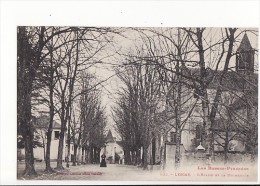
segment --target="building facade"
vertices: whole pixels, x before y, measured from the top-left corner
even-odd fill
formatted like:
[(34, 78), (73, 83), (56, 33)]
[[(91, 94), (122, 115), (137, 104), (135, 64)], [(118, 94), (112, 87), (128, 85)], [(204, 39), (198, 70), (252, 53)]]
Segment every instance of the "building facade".
[[(33, 150), (34, 154), (34, 157), (36, 161), (44, 161), (46, 152), (47, 137), (46, 134), (48, 129), (49, 121), (49, 116), (45, 115), (41, 115), (41, 116), (37, 118), (33, 118), (34, 134), (34, 136), (37, 136), (37, 140), (40, 145), (36, 146)], [(53, 123), (51, 140), (50, 159), (51, 161), (55, 161), (57, 160), (59, 141), (59, 135), (61, 130), (61, 126), (58, 122), (54, 121)], [(25, 153), (24, 148), (18, 148), (17, 153), (18, 159), (23, 159)], [(64, 161), (65, 159), (65, 153), (66, 149), (64, 148), (63, 153), (64, 154), (63, 159)], [(65, 147), (65, 139), (64, 141), (64, 147)]]
[[(246, 134), (252, 134), (255, 130), (257, 133), (257, 125), (258, 85), (258, 74), (254, 72), (254, 68), (255, 64), (254, 59), (254, 51), (246, 34), (245, 33), (236, 53), (236, 63), (235, 68), (229, 70), (221, 77), (223, 73), (222, 71), (215, 71), (209, 68), (207, 70), (206, 78), (210, 80), (207, 90), (209, 105), (211, 108), (217, 91), (220, 87), (222, 92), (222, 93), (214, 123), (212, 130), (214, 137), (214, 151), (220, 153), (226, 150), (229, 152), (239, 153), (248, 152), (252, 143), (258, 143), (251, 141), (250, 136), (246, 136)], [(183, 107), (191, 108), (191, 105), (195, 104), (195, 106), (182, 129), (181, 136), (181, 151), (183, 155), (186, 152), (195, 152), (198, 147), (202, 147), (203, 149), (207, 149), (206, 141), (202, 138), (210, 131), (205, 130), (203, 124), (202, 105), (194, 90), (187, 90), (186, 95), (182, 95), (182, 100), (188, 100)], [(151, 144), (152, 152), (153, 164), (160, 162), (161, 146), (165, 145), (165, 150), (166, 162), (174, 161), (176, 141), (176, 129), (173, 127), (168, 130), (166, 137), (165, 144), (163, 143), (163, 133), (158, 133), (157, 135), (153, 135), (153, 140)], [(200, 75), (200, 69), (189, 69), (192, 76), (195, 77)], [(165, 112), (173, 112), (172, 108), (167, 108), (167, 103), (165, 107)], [(188, 113), (183, 112), (181, 117), (182, 119), (186, 118)], [(175, 122), (174, 118), (171, 122), (173, 126)], [(220, 84), (220, 77), (223, 78), (221, 85)], [(256, 137), (252, 139), (257, 139), (257, 134), (254, 134)]]
[[(123, 164), (124, 162), (124, 152), (121, 143), (121, 141), (117, 141), (116, 139), (117, 138), (113, 136), (111, 130), (109, 130), (106, 136), (105, 146), (102, 149), (101, 147), (100, 158), (102, 154), (104, 154), (106, 155), (106, 159), (107, 163), (113, 163), (111, 164), (118, 163)], [(100, 160), (101, 162), (101, 159)]]

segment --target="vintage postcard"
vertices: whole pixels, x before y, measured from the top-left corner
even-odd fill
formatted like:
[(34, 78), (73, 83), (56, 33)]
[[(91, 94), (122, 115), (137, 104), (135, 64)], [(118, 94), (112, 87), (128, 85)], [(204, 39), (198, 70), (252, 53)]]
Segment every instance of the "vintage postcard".
[[(154, 183), (187, 183), (197, 184), (246, 183), (250, 184), (258, 182), (258, 89), (259, 47), (259, 27), (243, 25), (207, 26), (188, 24), (172, 26), (162, 25), (99, 25), (86, 23), (82, 20), (81, 24), (50, 24), (39, 22), (39, 24), (17, 24), (12, 36), (15, 40), (16, 92), (16, 121), (14, 128), (15, 169), (12, 173), (15, 177), (16, 183), (36, 183), (40, 180), (58, 183), (62, 181), (72, 184), (79, 180), (83, 183), (89, 184), (98, 181), (108, 181), (129, 183), (136, 181)], [(55, 15), (50, 11), (49, 18)]]
[(173, 28), (109, 27), (17, 26), (17, 85), (18, 89), (17, 162), (17, 179), (106, 180), (136, 180), (221, 181), (257, 181), (257, 155), (258, 135), (257, 130), (258, 90), (258, 29), (250, 28), (195, 28), (177, 27)]

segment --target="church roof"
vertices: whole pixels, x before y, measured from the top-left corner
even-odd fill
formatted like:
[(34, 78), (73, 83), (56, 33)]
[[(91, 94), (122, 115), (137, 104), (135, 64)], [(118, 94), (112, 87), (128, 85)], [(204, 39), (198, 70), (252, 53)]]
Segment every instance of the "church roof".
[(251, 97), (249, 98), (250, 100), (245, 99), (244, 97), (236, 99), (233, 103), (229, 105), (229, 108), (234, 110), (245, 109), (246, 109), (247, 104), (249, 103), (247, 103), (248, 101), (251, 106), (251, 104), (256, 107), (257, 107), (258, 103), (258, 90), (256, 89), (255, 88), (252, 92)]
[(115, 139), (112, 134), (111, 130), (109, 130), (107, 135), (106, 138), (106, 142), (115, 142)]
[[(222, 85), (221, 85), (223, 90), (229, 90), (242, 91), (245, 87), (246, 80), (245, 79), (244, 75), (238, 72), (232, 71), (228, 71), (224, 76), (222, 83)], [(218, 85), (219, 87), (221, 77), (223, 72), (221, 71), (216, 71), (218, 72), (213, 72), (213, 78), (211, 82), (209, 83), (208, 88), (211, 89), (217, 89)], [(250, 83), (257, 84), (258, 82), (258, 74), (253, 74), (252, 77), (252, 82)]]
[(121, 141), (116, 141), (116, 142), (119, 146), (123, 147), (123, 142)]
[(222, 118), (217, 118), (219, 119), (216, 119), (214, 123), (214, 127), (213, 127), (215, 132), (224, 132), (227, 130), (227, 126), (230, 128), (228, 129), (230, 132), (234, 132), (238, 130), (237, 129), (236, 125), (235, 125), (231, 122), (226, 119)]
[[(244, 89), (245, 81), (244, 75), (238, 72), (234, 71), (229, 71), (225, 73), (221, 86), (222, 86), (222, 90), (228, 90), (241, 91)], [(209, 68), (208, 67), (206, 74), (206, 79), (209, 83), (207, 88), (210, 89), (218, 89), (216, 88), (220, 85), (220, 81), (223, 71), (215, 71)], [(200, 69), (196, 68), (189, 68), (186, 70), (190, 71), (190, 74), (193, 79), (199, 79), (200, 77)], [(252, 82), (250, 83), (257, 85), (258, 83), (258, 74), (254, 73), (252, 76)]]
[(253, 49), (248, 38), (247, 34), (245, 33), (243, 37), (240, 45), (237, 50), (239, 52), (244, 51), (248, 51)]

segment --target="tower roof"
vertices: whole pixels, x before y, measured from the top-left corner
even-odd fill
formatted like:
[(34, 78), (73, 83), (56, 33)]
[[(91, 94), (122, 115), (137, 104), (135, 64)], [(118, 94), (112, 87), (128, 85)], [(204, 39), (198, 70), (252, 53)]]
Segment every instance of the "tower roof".
[(115, 140), (112, 134), (111, 130), (109, 130), (107, 136), (106, 137), (106, 141), (109, 142), (114, 142)]
[(244, 51), (248, 51), (253, 49), (248, 38), (247, 34), (245, 33), (240, 44), (240, 45), (237, 50), (239, 52)]

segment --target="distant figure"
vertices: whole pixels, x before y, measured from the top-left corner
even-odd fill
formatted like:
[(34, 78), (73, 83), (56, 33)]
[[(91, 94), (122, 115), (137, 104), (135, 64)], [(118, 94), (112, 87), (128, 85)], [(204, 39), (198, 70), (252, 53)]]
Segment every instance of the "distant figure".
[(106, 157), (104, 153), (101, 157), (102, 159), (100, 165), (100, 167), (107, 167), (105, 159)]

